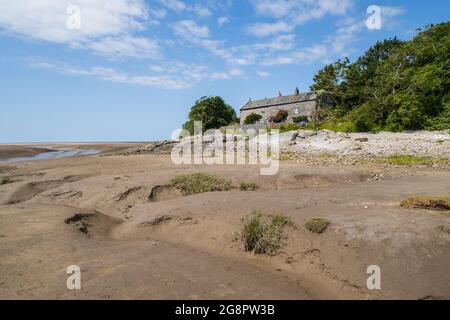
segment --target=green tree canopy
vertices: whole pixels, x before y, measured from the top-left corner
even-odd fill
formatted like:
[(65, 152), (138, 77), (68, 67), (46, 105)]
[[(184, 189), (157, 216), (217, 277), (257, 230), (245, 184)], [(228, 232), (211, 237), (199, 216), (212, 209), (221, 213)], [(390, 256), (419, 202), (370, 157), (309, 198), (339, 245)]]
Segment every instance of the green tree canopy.
[(422, 30), (410, 41), (401, 41), (396, 38), (378, 42), (352, 64), (346, 59), (326, 66), (316, 74), (311, 90), (326, 90), (333, 93), (338, 104), (338, 112), (334, 116), (336, 122), (350, 122), (355, 130), (368, 131), (385, 129), (394, 131), (426, 129), (450, 129), (450, 22), (435, 25), (431, 25)]
[(238, 121), (238, 119), (234, 110), (230, 105), (226, 104), (222, 98), (218, 96), (203, 97), (196, 101), (189, 114), (189, 120), (183, 125), (183, 129), (188, 130), (192, 135), (194, 132), (194, 121), (202, 121), (203, 131), (222, 127)]

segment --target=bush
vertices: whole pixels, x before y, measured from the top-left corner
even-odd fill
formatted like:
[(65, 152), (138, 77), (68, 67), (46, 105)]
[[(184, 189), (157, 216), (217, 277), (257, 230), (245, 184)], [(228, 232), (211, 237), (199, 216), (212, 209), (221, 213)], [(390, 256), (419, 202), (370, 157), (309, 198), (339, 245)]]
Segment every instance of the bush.
[(257, 254), (262, 254), (275, 255), (280, 247), (283, 234), (283, 228), (287, 225), (293, 225), (289, 218), (282, 214), (273, 216), (267, 215), (259, 211), (255, 210), (251, 215), (244, 218), (243, 221), (243, 226), (241, 232), (241, 238), (244, 243), (245, 251), (253, 252)]
[(240, 185), (240, 190), (243, 191), (254, 191), (258, 189), (259, 188), (258, 185), (252, 182), (246, 183), (248, 182), (241, 182)]
[(209, 192), (218, 191), (226, 191), (231, 189), (232, 185), (230, 180), (224, 178), (202, 173), (193, 173), (195, 174), (182, 175), (178, 176), (171, 180), (172, 185), (181, 191), (185, 196), (193, 194)]
[(300, 129), (300, 127), (296, 124), (291, 123), (289, 124), (284, 124), (279, 127), (279, 132), (282, 133), (293, 131), (296, 131)]
[(254, 113), (250, 113), (252, 114), (248, 115), (244, 121), (244, 124), (254, 124), (258, 122), (258, 121), (262, 119), (262, 116), (258, 114)]
[(6, 184), (13, 183), (13, 182), (9, 177), (5, 177), (0, 180), (0, 185), (4, 185)]
[(288, 113), (286, 110), (279, 110), (276, 115), (271, 117), (271, 121), (275, 123), (279, 123), (284, 122), (287, 118), (289, 114)]
[(401, 207), (408, 208), (417, 208), (435, 210), (450, 210), (450, 197), (422, 196), (418, 196), (416, 197), (410, 198), (401, 202)]
[(295, 123), (306, 122), (308, 121), (308, 117), (306, 116), (296, 116), (298, 117), (293, 117), (293, 122)]
[(318, 233), (319, 234), (325, 232), (325, 231), (330, 223), (330, 222), (324, 219), (320, 218), (314, 218), (309, 220), (305, 223), (305, 225), (306, 229), (314, 233)]

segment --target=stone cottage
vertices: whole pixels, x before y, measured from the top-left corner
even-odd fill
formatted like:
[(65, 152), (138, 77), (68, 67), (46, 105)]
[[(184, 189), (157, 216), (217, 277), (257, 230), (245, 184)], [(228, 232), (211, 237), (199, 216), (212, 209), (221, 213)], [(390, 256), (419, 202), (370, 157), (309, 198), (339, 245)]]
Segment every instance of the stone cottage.
[(243, 124), (248, 115), (255, 113), (262, 116), (261, 123), (269, 123), (271, 117), (275, 115), (280, 110), (285, 110), (290, 114), (285, 122), (292, 122), (294, 117), (303, 116), (307, 116), (310, 120), (317, 105), (333, 108), (337, 105), (330, 93), (323, 91), (316, 91), (304, 93), (299, 92), (297, 87), (293, 95), (283, 96), (280, 92), (278, 97), (262, 99), (253, 101), (249, 100), (246, 105), (240, 109), (240, 124)]

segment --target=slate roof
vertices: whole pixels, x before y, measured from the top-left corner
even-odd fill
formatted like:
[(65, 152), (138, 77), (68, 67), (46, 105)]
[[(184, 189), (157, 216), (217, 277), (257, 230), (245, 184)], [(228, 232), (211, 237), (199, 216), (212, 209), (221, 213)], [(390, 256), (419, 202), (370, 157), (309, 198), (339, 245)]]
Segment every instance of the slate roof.
[(309, 92), (305, 93), (301, 93), (297, 95), (281, 96), (270, 98), (260, 100), (250, 101), (244, 106), (239, 110), (246, 110), (262, 108), (270, 107), (275, 106), (309, 101), (317, 99), (317, 92)]

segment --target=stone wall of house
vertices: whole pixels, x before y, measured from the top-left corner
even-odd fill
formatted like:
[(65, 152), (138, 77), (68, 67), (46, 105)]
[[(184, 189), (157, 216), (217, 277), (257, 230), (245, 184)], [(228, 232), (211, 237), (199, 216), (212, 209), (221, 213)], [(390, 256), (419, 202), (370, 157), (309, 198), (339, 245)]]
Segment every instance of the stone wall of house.
[(240, 116), (240, 123), (243, 124), (247, 116), (251, 114), (251, 113), (255, 113), (261, 115), (263, 120), (269, 121), (270, 117), (276, 115), (279, 110), (286, 110), (289, 114), (288, 118), (285, 122), (293, 122), (292, 118), (299, 116), (306, 116), (310, 118), (315, 110), (316, 102), (315, 100), (311, 101), (307, 101), (284, 105), (275, 106), (264, 108), (255, 109), (249, 110), (242, 110)]

